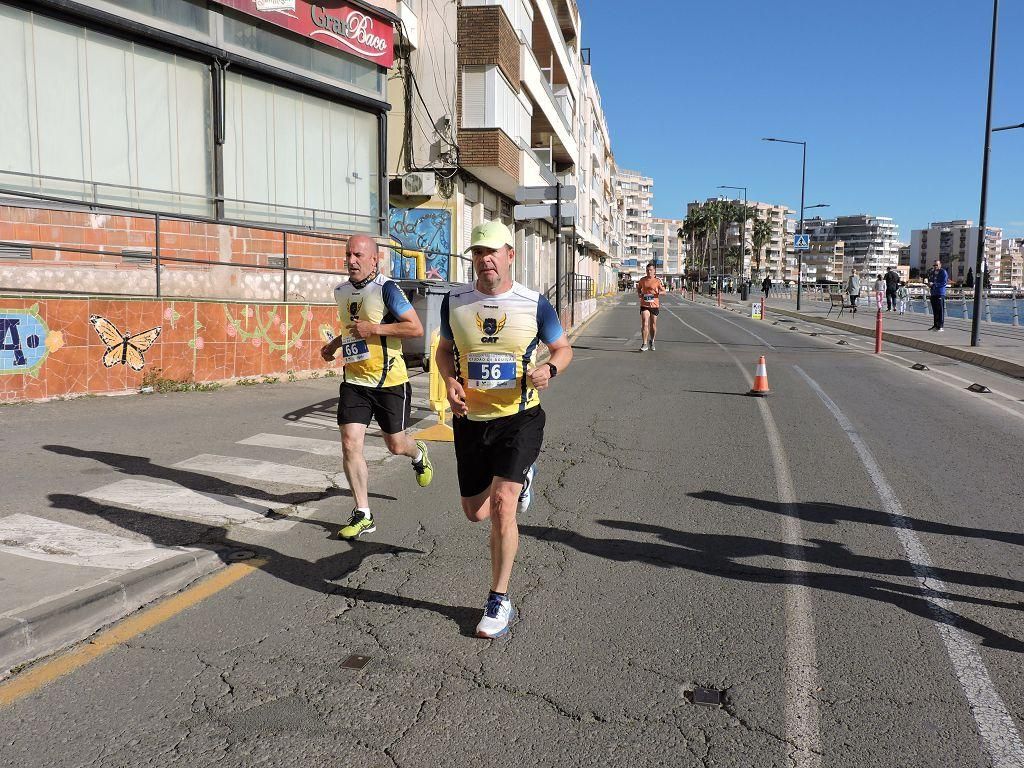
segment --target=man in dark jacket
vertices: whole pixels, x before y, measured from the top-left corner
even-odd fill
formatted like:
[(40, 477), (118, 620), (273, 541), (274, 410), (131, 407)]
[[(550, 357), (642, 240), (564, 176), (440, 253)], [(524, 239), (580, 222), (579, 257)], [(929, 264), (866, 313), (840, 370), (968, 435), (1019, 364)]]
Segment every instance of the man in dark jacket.
[(930, 287), (930, 300), (933, 313), (933, 327), (929, 330), (943, 331), (945, 315), (944, 303), (948, 281), (948, 272), (943, 268), (940, 260), (936, 260), (933, 268), (929, 271), (927, 276)]
[(891, 265), (884, 275), (887, 311), (895, 311), (897, 307), (897, 292), (900, 281), (899, 275)]
[(767, 275), (762, 282), (762, 292), (765, 297), (769, 296), (772, 285), (771, 277)]

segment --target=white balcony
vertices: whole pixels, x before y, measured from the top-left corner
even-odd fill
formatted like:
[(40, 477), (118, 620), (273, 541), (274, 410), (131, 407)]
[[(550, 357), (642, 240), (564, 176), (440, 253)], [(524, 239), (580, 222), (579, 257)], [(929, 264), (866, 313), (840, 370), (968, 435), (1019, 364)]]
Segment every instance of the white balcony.
[(574, 161), (579, 156), (579, 148), (572, 129), (572, 122), (568, 120), (556, 101), (556, 97), (530, 49), (523, 44), (521, 51), (522, 79), (530, 99), (537, 105), (551, 127), (553, 133), (564, 149), (564, 153)]

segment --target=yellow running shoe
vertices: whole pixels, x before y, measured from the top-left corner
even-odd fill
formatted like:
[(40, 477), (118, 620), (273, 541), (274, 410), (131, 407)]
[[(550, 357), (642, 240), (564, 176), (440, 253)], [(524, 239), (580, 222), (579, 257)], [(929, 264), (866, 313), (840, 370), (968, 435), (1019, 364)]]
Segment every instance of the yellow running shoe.
[(339, 530), (339, 537), (346, 540), (352, 540), (360, 538), (364, 534), (375, 532), (376, 528), (373, 518), (365, 513), (354, 509), (350, 520), (348, 524)]
[(418, 485), (422, 487), (429, 486), (432, 480), (433, 474), (432, 464), (429, 458), (428, 449), (425, 442), (417, 440), (415, 443), (417, 447), (423, 453), (420, 462), (413, 462), (412, 466), (416, 472)]

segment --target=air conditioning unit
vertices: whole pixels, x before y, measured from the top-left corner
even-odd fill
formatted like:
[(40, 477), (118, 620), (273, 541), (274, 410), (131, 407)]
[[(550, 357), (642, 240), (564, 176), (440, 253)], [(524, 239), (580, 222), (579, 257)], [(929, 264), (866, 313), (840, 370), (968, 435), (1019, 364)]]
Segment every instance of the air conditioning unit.
[(434, 172), (415, 172), (406, 174), (402, 178), (402, 194), (408, 196), (430, 196), (436, 193), (436, 178)]

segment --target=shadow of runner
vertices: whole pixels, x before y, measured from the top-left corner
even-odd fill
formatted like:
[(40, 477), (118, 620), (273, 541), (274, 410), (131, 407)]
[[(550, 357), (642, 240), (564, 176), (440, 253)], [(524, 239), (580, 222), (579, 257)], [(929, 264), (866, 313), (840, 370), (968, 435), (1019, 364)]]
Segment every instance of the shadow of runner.
[[(369, 603), (431, 611), (455, 623), (463, 635), (474, 636), (481, 609), (449, 605), (361, 588), (343, 586), (333, 583), (358, 570), (366, 558), (377, 556), (425, 555), (424, 551), (390, 544), (370, 541), (346, 542), (338, 540), (337, 544), (343, 551), (312, 561), (283, 554), (271, 547), (248, 543), (237, 545), (268, 561), (260, 570), (286, 582), (316, 592)], [(167, 547), (195, 546), (213, 551), (223, 558), (223, 544), (230, 532), (230, 528), (167, 517), (122, 507), (101, 504), (80, 496), (69, 494), (52, 494), (48, 497), (51, 507), (72, 510), (103, 519), (123, 529), (145, 536), (155, 544)], [(299, 523), (311, 522), (327, 530), (334, 530), (339, 524), (299, 519)]]
[[(824, 502), (802, 502), (791, 505), (796, 516), (807, 522), (832, 524), (842, 521), (892, 527), (892, 520), (887, 513), (874, 509)], [(983, 539), (1024, 546), (1024, 533), (967, 527), (906, 516), (907, 523), (917, 532)], [(755, 509), (780, 514), (787, 514), (786, 509), (775, 502), (751, 497), (738, 496), (715, 491), (704, 491), (687, 494), (692, 498), (743, 508), (744, 510)]]
[[(598, 520), (600, 524), (613, 528), (651, 534), (668, 543), (589, 537), (572, 531), (541, 526), (519, 525), (520, 534), (551, 542), (558, 542), (582, 553), (618, 562), (650, 563), (659, 567), (679, 568), (741, 581), (775, 584), (790, 584), (797, 578), (810, 588), (840, 593), (887, 603), (928, 621), (939, 621), (975, 634), (989, 647), (1020, 653), (1024, 653), (1024, 643), (999, 631), (935, 605), (929, 598), (939, 598), (988, 606), (1022, 608), (1019, 604), (1008, 604), (931, 590), (919, 586), (894, 583), (881, 579), (843, 574), (827, 574), (811, 571), (794, 571), (739, 563), (732, 559), (766, 555), (784, 556), (782, 543), (748, 537), (688, 533), (654, 525), (623, 521)], [(907, 576), (912, 573), (908, 563), (902, 562)]]

